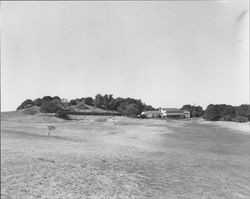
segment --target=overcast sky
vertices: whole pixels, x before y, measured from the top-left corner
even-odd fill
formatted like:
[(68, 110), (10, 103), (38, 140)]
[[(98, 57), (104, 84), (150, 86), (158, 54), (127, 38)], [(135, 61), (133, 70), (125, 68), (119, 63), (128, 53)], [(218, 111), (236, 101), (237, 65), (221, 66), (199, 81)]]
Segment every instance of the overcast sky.
[(88, 2), (84, 1), (25, 2), (1, 1), (1, 111), (15, 110), (19, 104), (26, 99), (33, 99), (47, 95), (70, 99), (90, 96), (94, 97), (97, 93), (106, 94), (112, 94), (116, 97), (130, 97), (142, 99), (145, 103), (158, 107), (180, 107), (185, 104), (194, 104), (201, 105), (205, 108), (209, 103), (223, 103), (237, 105), (249, 102), (249, 21), (248, 0), (236, 1), (143, 1)]

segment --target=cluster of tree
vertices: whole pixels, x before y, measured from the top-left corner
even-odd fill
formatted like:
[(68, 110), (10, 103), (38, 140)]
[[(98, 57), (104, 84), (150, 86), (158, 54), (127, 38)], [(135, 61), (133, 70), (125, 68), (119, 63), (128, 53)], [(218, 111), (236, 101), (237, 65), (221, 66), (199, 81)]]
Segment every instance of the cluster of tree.
[(186, 105), (185, 105), (180, 109), (183, 110), (188, 110), (190, 113), (190, 117), (200, 117), (204, 115), (204, 111), (202, 107), (200, 106), (196, 106), (188, 104)]
[(105, 95), (97, 94), (94, 99), (90, 97), (73, 99), (68, 102), (66, 99), (61, 99), (61, 98), (57, 96), (53, 97), (49, 96), (45, 96), (42, 98), (38, 98), (33, 101), (33, 100), (29, 99), (25, 100), (17, 109), (18, 110), (28, 108), (33, 106), (37, 106), (40, 107), (40, 111), (46, 113), (55, 113), (61, 111), (65, 111), (72, 109), (69, 107), (76, 105), (84, 104), (97, 107), (105, 110), (109, 110), (116, 111), (120, 114), (127, 115), (137, 115), (141, 113), (143, 111), (151, 110), (155, 110), (153, 107), (144, 103), (139, 99), (127, 98), (122, 98), (120, 97), (114, 98), (113, 95)]
[(142, 111), (151, 110), (155, 110), (153, 107), (144, 103), (139, 99), (129, 98), (122, 98), (120, 97), (114, 98), (113, 95), (109, 95), (105, 94), (106, 95), (97, 94), (94, 99), (90, 97), (78, 99), (74, 99), (70, 101), (70, 104), (78, 104), (78, 102), (83, 102), (88, 105), (90, 105), (106, 110), (116, 111), (121, 114), (128, 115), (137, 115), (141, 113)]
[(76, 105), (80, 103), (82, 103), (92, 106), (94, 105), (94, 101), (92, 97), (87, 97), (85, 98), (79, 98), (70, 100), (69, 105)]
[(220, 120), (225, 121), (232, 121), (243, 122), (250, 121), (250, 105), (246, 104), (243, 104), (239, 106), (234, 106), (223, 104), (210, 104), (205, 111), (204, 117), (208, 120), (212, 121), (216, 121)]
[(33, 101), (34, 100), (28, 99), (26, 100), (16, 109), (19, 110), (27, 108), (34, 106), (36, 106), (40, 107), (40, 111), (46, 113), (55, 113), (61, 110), (67, 110), (69, 109), (68, 104), (66, 99), (61, 99), (60, 97), (56, 96), (53, 97), (49, 96), (45, 96), (42, 98), (38, 98)]
[(57, 96), (53, 97), (53, 98), (49, 96), (45, 96), (42, 98), (38, 98), (33, 101), (34, 100), (28, 99), (21, 103), (21, 105), (16, 109), (19, 110), (27, 108), (34, 106), (38, 106), (39, 107), (44, 103), (54, 100), (62, 100)]

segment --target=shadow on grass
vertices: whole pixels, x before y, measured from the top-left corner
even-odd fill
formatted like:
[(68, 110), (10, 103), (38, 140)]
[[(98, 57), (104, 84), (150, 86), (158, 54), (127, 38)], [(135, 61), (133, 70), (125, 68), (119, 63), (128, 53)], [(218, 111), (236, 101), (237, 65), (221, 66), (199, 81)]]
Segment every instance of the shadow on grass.
[(26, 139), (36, 139), (53, 140), (60, 140), (64, 141), (79, 142), (84, 142), (85, 140), (73, 138), (66, 137), (60, 136), (56, 136), (54, 135), (48, 136), (46, 132), (44, 135), (40, 134), (35, 134), (23, 131), (13, 131), (5, 130), (0, 133), (3, 135), (13, 135), (17, 138)]

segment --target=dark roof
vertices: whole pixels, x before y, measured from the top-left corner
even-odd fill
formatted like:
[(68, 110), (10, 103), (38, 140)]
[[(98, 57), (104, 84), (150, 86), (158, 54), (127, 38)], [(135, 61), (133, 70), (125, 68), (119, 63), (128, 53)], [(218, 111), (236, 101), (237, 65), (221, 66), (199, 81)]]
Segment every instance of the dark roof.
[(167, 112), (167, 116), (176, 116), (180, 115), (180, 116), (185, 114), (182, 112)]
[(161, 113), (157, 110), (158, 111), (143, 111), (143, 113), (148, 114), (159, 114)]

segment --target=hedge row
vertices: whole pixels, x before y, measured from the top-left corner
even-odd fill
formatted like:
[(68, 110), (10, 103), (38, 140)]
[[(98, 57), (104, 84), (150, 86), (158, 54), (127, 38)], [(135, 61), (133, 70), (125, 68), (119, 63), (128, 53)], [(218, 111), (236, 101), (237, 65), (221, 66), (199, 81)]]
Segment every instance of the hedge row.
[(105, 116), (122, 116), (124, 115), (119, 113), (105, 112), (66, 112), (67, 115), (90, 115)]

